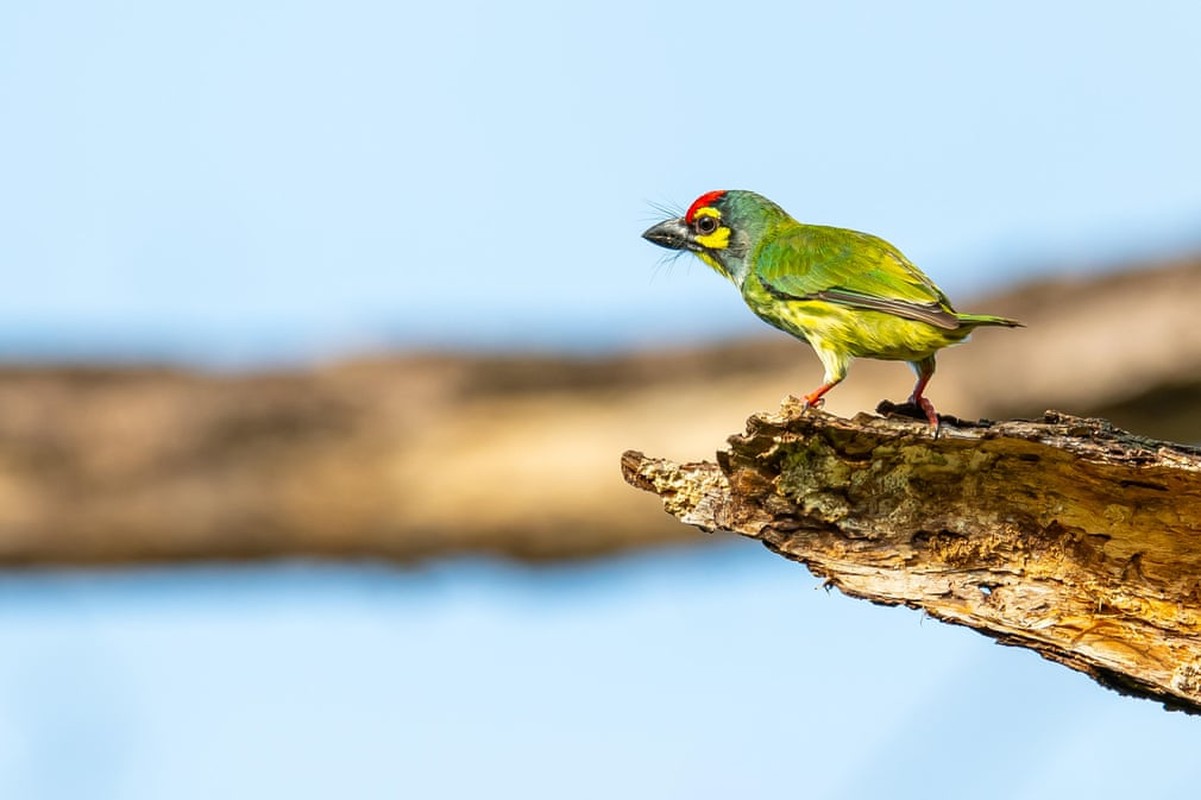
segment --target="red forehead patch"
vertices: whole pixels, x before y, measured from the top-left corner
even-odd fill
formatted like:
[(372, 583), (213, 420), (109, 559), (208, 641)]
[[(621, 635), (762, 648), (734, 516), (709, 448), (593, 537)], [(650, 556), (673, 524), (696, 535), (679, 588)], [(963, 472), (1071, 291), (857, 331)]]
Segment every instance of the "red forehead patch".
[(691, 223), (697, 211), (702, 208), (713, 204), (720, 199), (721, 196), (725, 194), (725, 190), (716, 190), (704, 194), (697, 198), (688, 209), (684, 218), (687, 223)]

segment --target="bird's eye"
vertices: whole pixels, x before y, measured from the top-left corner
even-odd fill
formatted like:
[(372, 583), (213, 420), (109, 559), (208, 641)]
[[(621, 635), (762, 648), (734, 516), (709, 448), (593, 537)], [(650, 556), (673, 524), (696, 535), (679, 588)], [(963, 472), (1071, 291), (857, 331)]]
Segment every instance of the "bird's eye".
[(702, 216), (695, 223), (697, 232), (703, 235), (711, 234), (717, 230), (718, 226), (718, 221), (715, 217), (709, 216)]

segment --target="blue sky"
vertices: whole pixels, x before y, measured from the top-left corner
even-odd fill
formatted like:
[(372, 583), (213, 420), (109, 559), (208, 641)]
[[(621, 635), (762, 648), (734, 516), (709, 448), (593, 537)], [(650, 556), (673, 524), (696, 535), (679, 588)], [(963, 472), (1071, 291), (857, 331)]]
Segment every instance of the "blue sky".
[(1201, 20), (1196, 4), (995, 3), (691, 4), (478, 4), (127, 2), (6, 4), (0, 12), (0, 257), (8, 282), (0, 301), (0, 357), (97, 354), (223, 362), (297, 359), (395, 344), (542, 348), (632, 346), (761, 330), (722, 283), (698, 265), (656, 266), (660, 254), (637, 236), (654, 216), (648, 201), (684, 204), (708, 188), (755, 188), (804, 219), (870, 230), (895, 242), (955, 295), (974, 294), (1045, 268), (1073, 268), (1201, 246), (1201, 106), (1194, 100), (1201, 59), (1193, 34)]
[[(0, 358), (154, 358), (223, 366), (299, 360), (389, 346), (604, 348), (711, 339), (764, 330), (719, 278), (683, 260), (667, 266), (638, 235), (655, 217), (649, 202), (685, 203), (709, 188), (756, 188), (803, 219), (869, 230), (892, 240), (957, 298), (1033, 275), (1201, 247), (1200, 5), (1072, 3), (589, 3), (181, 2), (103, 1), (0, 5)], [(979, 797), (1186, 796), (1198, 782), (1196, 721), (1103, 691), (1064, 669), (909, 613), (825, 595), (802, 570), (752, 546), (530, 572), (456, 563), (420, 573), (354, 568), (7, 574), (0, 582), (0, 795), (27, 798), (519, 796), (727, 797), (750, 786), (761, 796), (796, 796), (804, 768), (814, 797), (955, 797), (966, 779)]]
[(882, 608), (826, 592), (802, 569), (745, 540), (721, 547), (547, 570), (458, 563), (407, 573), (376, 567), (283, 566), (109, 574), (65, 573), (6, 579), (0, 591), (0, 796), (16, 798), (434, 798), (721, 798), (736, 797), (939, 798), (1186, 797), (1201, 779), (1198, 720), (1103, 690), (1078, 674), (960, 628), (937, 624), (910, 610)]

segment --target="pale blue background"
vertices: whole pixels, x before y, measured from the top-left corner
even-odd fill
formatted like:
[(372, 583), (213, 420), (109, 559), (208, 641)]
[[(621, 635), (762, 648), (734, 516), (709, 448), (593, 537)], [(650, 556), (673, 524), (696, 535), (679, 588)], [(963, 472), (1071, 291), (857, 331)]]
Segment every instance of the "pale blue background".
[(8, 3), (0, 7), (0, 258), (7, 284), (0, 296), (0, 358), (39, 353), (180, 357), (220, 363), (320, 356), (389, 344), (585, 347), (643, 344), (762, 330), (720, 281), (698, 264), (655, 270), (657, 252), (637, 236), (656, 216), (647, 201), (685, 204), (708, 188), (755, 188), (803, 219), (868, 229), (894, 241), (956, 296), (973, 294), (1045, 267), (1084, 266), (1201, 245), (1200, 11), (1195, 4), (1006, 3), (594, 3), (186, 2), (125, 1)]
[(782, 797), (945, 798), (1193, 797), (1201, 777), (1199, 720), (1119, 696), (1025, 651), (999, 648), (977, 634), (824, 592), (808, 574), (748, 541), (712, 550), (542, 571), (473, 564), (444, 565), (411, 574), (366, 567), (237, 569), (7, 578), (0, 593), (0, 795), (6, 798), (529, 797)]
[[(161, 3), (9, 2), (0, 7), (0, 359), (162, 359), (222, 367), (301, 361), (395, 345), (592, 350), (718, 338), (762, 330), (720, 280), (684, 260), (665, 267), (638, 234), (656, 216), (648, 201), (683, 204), (712, 187), (758, 188), (804, 219), (863, 228), (891, 238), (958, 298), (1054, 269), (1082, 270), (1201, 247), (1201, 104), (1197, 100), (1201, 5), (1068, 3), (635, 4)], [(743, 542), (722, 549), (533, 571), (470, 562), (405, 573), (372, 566), (228, 568), (97, 573), (9, 573), (0, 579), (0, 798), (415, 797), (1067, 797), (1191, 796), (1201, 777), (1199, 722), (1097, 689), (1082, 677), (969, 633), (819, 591), (804, 571)]]

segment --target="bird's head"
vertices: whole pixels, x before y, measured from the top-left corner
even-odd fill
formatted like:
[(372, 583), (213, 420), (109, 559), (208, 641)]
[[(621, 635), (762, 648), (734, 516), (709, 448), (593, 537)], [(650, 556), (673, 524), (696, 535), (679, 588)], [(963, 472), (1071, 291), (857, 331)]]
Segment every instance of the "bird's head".
[(747, 271), (746, 258), (763, 236), (781, 221), (788, 219), (788, 215), (772, 201), (753, 192), (741, 190), (719, 190), (703, 194), (692, 203), (683, 217), (665, 220), (653, 226), (641, 235), (650, 242), (669, 249), (691, 251), (716, 271), (741, 286)]

